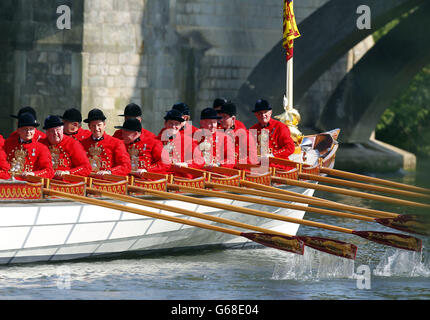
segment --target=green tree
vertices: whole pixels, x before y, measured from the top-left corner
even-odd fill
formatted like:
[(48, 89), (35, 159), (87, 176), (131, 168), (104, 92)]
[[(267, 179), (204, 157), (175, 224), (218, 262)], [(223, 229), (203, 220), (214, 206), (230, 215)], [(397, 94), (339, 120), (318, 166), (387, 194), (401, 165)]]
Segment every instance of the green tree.
[[(430, 64), (420, 71), (410, 83), (409, 87), (404, 90), (399, 97), (392, 102), (385, 111), (375, 129), (375, 136), (377, 139), (398, 147), (413, 153), (420, 157), (430, 157)], [(400, 21), (408, 16), (414, 9), (393, 20), (373, 34), (375, 42), (377, 41), (394, 28)]]
[(375, 138), (416, 154), (417, 156), (426, 157), (430, 157), (430, 65), (429, 65), (416, 75), (409, 86), (398, 98), (393, 101), (383, 114), (375, 130)]

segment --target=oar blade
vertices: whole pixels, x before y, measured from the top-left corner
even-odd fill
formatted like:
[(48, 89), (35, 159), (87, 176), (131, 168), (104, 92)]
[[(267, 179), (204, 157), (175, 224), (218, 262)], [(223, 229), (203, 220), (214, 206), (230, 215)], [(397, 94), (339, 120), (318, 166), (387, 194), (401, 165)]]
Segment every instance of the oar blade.
[(430, 222), (415, 215), (400, 215), (394, 218), (376, 218), (375, 221), (385, 226), (402, 231), (423, 235), (427, 235), (426, 236), (430, 235)]
[(341, 257), (354, 260), (356, 257), (357, 250), (357, 246), (343, 241), (326, 238), (319, 237), (305, 236), (298, 236), (298, 238), (304, 242), (306, 246), (308, 246), (320, 251), (324, 252)]
[(296, 237), (292, 237), (280, 235), (264, 233), (252, 233), (254, 232), (247, 233), (243, 232), (241, 235), (255, 242), (263, 245), (269, 247), (275, 248), (281, 250), (303, 255), (304, 251), (304, 244), (301, 240)]
[(351, 232), (355, 235), (359, 236), (368, 240), (382, 244), (407, 250), (420, 252), (422, 248), (422, 240), (408, 235), (393, 233), (389, 232), (369, 231), (355, 231)]

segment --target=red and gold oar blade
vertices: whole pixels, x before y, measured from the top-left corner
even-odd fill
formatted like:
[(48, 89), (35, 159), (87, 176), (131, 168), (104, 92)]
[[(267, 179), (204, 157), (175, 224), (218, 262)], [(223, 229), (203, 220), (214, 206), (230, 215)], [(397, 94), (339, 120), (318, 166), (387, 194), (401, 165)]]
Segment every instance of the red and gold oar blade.
[(276, 248), (277, 249), (303, 255), (304, 251), (304, 244), (301, 240), (296, 237), (292, 237), (273, 234), (263, 233), (254, 233), (241, 233), (241, 235), (253, 241), (268, 247)]
[(320, 251), (324, 252), (341, 257), (354, 260), (356, 258), (357, 248), (355, 245), (341, 241), (327, 238), (306, 236), (298, 236), (299, 239), (303, 241), (305, 245)]
[(387, 232), (371, 231), (355, 231), (355, 229), (352, 233), (368, 240), (376, 242), (381, 244), (399, 248), (407, 250), (420, 252), (422, 248), (422, 240), (408, 235)]
[(394, 218), (376, 218), (375, 221), (385, 226), (402, 231), (423, 235), (430, 235), (430, 221), (426, 220), (414, 215), (400, 215)]

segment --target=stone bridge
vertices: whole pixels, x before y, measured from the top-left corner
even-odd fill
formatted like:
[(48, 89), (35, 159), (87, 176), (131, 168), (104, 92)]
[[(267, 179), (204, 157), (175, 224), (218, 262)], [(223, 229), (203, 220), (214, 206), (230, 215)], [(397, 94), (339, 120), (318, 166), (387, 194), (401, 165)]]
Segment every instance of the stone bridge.
[[(0, 133), (6, 136), (16, 126), (7, 115), (15, 114), (20, 107), (30, 105), (36, 108), (40, 122), (49, 114), (60, 114), (67, 108), (75, 106), (81, 109), (84, 116), (93, 107), (102, 108), (107, 115), (109, 132), (124, 119), (118, 116), (129, 101), (140, 104), (144, 110), (144, 126), (157, 133), (161, 127), (165, 113), (176, 101), (184, 101), (191, 106), (193, 119), (197, 122), (201, 109), (212, 105), (213, 98), (222, 96), (236, 101), (239, 107), (239, 117), (250, 125), (254, 120), (250, 108), (259, 97), (269, 98), (276, 112), (282, 113), (281, 100), (285, 90), (285, 56), (281, 45), (282, 29), (282, 0), (70, 0), (1, 0), (0, 5), (0, 111), (4, 116), (0, 118)], [(295, 12), (302, 36), (295, 43), (294, 98), (303, 119), (302, 125), (311, 129), (339, 127), (343, 130), (341, 138), (345, 142), (362, 142), (367, 140), (384, 106), (394, 95), (378, 96), (376, 91), (370, 92), (365, 105), (361, 104), (357, 111), (354, 102), (364, 101), (357, 98), (360, 77), (370, 72), (375, 81), (384, 77), (375, 74), (377, 70), (369, 67), (373, 61), (379, 61), (384, 48), (396, 46), (394, 35), (367, 51), (373, 44), (370, 34), (394, 18), (424, 3), (424, 0), (302, 0), (295, 2)], [(406, 85), (407, 81), (427, 60), (422, 51), (407, 56), (413, 61), (406, 65), (400, 56), (391, 62), (406, 70), (395, 75), (402, 78), (401, 85)], [(372, 17), (371, 30), (357, 30), (357, 7), (363, 4), (370, 6)], [(56, 22), (60, 15), (56, 10), (61, 4), (71, 8), (71, 29), (58, 29)], [(370, 112), (377, 103), (378, 109), (373, 122), (369, 122)], [(426, 22), (408, 20), (426, 27)], [(393, 51), (400, 54), (404, 47)], [(416, 14), (426, 9), (422, 7)]]

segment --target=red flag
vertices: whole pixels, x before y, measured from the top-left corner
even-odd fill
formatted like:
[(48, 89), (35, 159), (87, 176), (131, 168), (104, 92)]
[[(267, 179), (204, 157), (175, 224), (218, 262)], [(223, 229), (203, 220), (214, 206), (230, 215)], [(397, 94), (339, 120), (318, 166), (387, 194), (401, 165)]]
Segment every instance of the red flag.
[(283, 28), (283, 46), (286, 50), (286, 61), (293, 57), (293, 49), (294, 39), (300, 37), (300, 35), (295, 19), (293, 8), (293, 0), (284, 0)]

